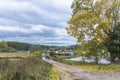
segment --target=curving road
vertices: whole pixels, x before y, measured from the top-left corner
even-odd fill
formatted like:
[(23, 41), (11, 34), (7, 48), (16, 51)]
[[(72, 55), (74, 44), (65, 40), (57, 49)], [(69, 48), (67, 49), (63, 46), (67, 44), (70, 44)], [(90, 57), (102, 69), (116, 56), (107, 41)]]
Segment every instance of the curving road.
[(78, 68), (74, 66), (64, 64), (51, 60), (46, 61), (57, 67), (59, 73), (60, 73), (62, 80), (120, 80), (120, 72), (110, 74), (100, 73), (95, 72), (91, 72)]

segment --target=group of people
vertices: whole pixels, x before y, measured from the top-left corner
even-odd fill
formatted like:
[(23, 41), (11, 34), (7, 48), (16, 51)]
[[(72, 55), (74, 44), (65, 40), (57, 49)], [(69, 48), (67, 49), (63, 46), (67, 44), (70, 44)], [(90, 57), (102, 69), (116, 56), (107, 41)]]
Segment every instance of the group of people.
[(49, 60), (51, 58), (49, 56), (44, 54), (43, 56), (42, 54), (42, 59), (45, 60)]
[(49, 56), (45, 56), (45, 60), (49, 60), (50, 59)]

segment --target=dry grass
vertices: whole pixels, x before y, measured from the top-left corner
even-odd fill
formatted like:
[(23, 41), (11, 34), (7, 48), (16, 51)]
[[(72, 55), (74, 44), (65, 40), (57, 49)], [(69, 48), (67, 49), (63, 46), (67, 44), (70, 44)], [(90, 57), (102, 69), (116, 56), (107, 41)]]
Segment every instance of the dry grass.
[[(45, 62), (42, 60), (38, 58), (37, 59), (35, 58), (27, 58), (29, 59), (24, 59), (16, 60), (12, 61), (14, 60), (5, 59), (1, 59), (0, 62), (0, 80), (46, 80), (46, 77), (50, 75), (47, 75), (51, 69), (52, 67), (52, 65), (47, 63), (48, 62)], [(47, 80), (51, 80), (52, 79), (49, 79)], [(54, 79), (53, 80), (57, 80), (55, 79)]]
[(18, 53), (0, 53), (0, 80), (60, 80), (60, 77), (57, 71), (55, 70), (57, 69), (50, 64), (44, 61), (40, 58), (40, 52), (38, 52), (30, 54), (25, 54), (21, 52), (16, 52)]
[(6, 53), (0, 52), (0, 58), (13, 58), (22, 57), (26, 57), (30, 54), (26, 54), (21, 52), (14, 52), (10, 53), (4, 52)]

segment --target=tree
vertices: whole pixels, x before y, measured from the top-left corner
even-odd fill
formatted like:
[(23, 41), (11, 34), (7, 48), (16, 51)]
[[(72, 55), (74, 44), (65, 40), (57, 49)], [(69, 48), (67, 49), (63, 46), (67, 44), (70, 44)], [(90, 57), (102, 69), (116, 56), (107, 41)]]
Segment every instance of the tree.
[[(120, 16), (120, 1), (118, 0), (74, 0), (72, 5), (71, 7), (73, 10), (72, 18), (68, 21), (69, 27), (67, 28), (68, 34), (77, 38), (77, 42), (82, 45), (80, 50), (82, 55), (84, 51), (86, 56), (86, 53), (88, 57), (88, 55), (96, 57), (96, 61), (100, 56), (107, 54), (103, 54), (108, 50), (110, 54), (109, 53), (110, 57), (114, 57), (113, 56), (112, 54), (115, 54), (110, 51), (113, 51), (108, 49), (110, 49), (109, 46), (106, 45), (106, 40), (109, 44), (111, 40), (113, 43), (113, 39), (111, 39), (111, 36), (114, 32), (114, 27), (118, 25), (119, 24)], [(110, 60), (112, 61), (116, 60), (114, 59), (116, 58), (112, 59)]]
[(110, 56), (112, 62), (113, 61), (114, 62), (117, 57), (120, 61), (120, 22), (116, 27), (115, 25), (113, 32), (109, 33), (111, 34), (110, 39), (109, 38), (106, 42), (106, 45), (108, 49), (109, 53), (110, 51), (111, 58)]
[(9, 48), (10, 47), (17, 49), (15, 50), (22, 51), (29, 51), (32, 45), (32, 44), (25, 43), (17, 42), (7, 42)]
[(0, 42), (0, 50), (2, 48), (6, 48), (7, 46), (7, 44), (4, 40)]
[(40, 52), (38, 51), (42, 52), (44, 50), (42, 46), (40, 45), (32, 45), (31, 49), (30, 50), (31, 52), (35, 52), (37, 51)]
[(57, 54), (53, 51), (50, 51), (49, 54), (51, 57), (55, 57), (56, 55)]

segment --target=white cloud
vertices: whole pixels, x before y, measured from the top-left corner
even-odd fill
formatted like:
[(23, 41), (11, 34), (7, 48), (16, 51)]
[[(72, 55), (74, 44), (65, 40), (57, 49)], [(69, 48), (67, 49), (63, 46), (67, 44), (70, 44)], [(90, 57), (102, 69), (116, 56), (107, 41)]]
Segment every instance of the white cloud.
[(13, 10), (20, 11), (24, 11), (28, 10), (30, 6), (29, 2), (25, 1), (21, 1), (11, 0), (0, 0), (0, 9), (5, 10)]
[(0, 18), (0, 24), (4, 24), (5, 23), (7, 25), (14, 24), (18, 24), (18, 22), (16, 21), (11, 20), (2, 18)]
[(68, 36), (68, 35), (65, 29), (63, 28), (64, 29), (58, 28), (57, 28), (54, 30), (56, 35), (59, 36)]
[(51, 28), (47, 26), (43, 25), (32, 25), (31, 30), (32, 31), (44, 32), (44, 30), (50, 30)]
[(37, 1), (32, 0), (38, 4), (42, 5), (42, 7), (47, 8), (51, 8), (49, 7), (53, 8), (50, 10), (57, 10), (63, 12), (70, 12), (70, 7), (72, 3), (73, 0), (44, 0), (40, 1), (36, 0)]
[(6, 32), (4, 31), (11, 32), (20, 32), (26, 33), (30, 32), (26, 29), (18, 26), (6, 26), (0, 25), (0, 31)]
[(0, 25), (0, 31), (6, 32), (4, 31), (11, 32), (16, 32), (29, 33), (30, 33), (38, 32), (43, 33), (45, 29), (46, 30), (52, 29), (50, 27), (42, 25), (32, 25), (31, 27), (27, 28), (26, 28), (22, 26), (8, 26)]
[[(13, 41), (19, 41), (32, 43), (47, 44), (51, 44), (58, 45), (56, 44), (62, 45), (66, 44), (67, 45), (75, 44), (76, 40), (71, 37), (69, 37), (65, 29), (66, 26), (67, 28), (67, 21), (70, 17), (71, 13), (70, 5), (71, 7), (72, 0), (0, 0), (0, 36), (5, 37), (2, 39)], [(11, 36), (12, 33), (16, 34), (14, 38), (12, 37)], [(2, 31), (3, 33), (4, 31), (5, 35), (3, 34), (1, 35)]]

